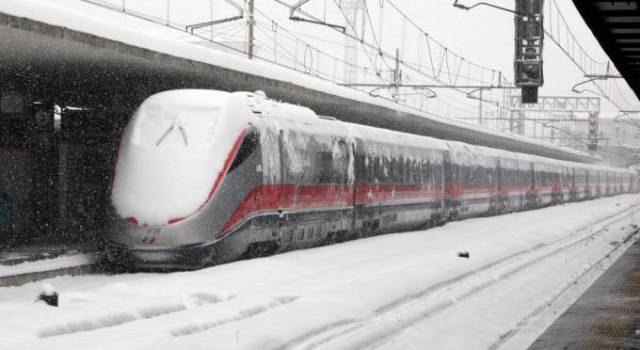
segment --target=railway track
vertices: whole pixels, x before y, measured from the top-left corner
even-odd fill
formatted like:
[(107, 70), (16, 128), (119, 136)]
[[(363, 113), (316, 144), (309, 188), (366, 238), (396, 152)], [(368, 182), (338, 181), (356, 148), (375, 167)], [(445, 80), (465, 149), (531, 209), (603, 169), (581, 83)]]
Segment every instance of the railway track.
[[(163, 274), (134, 274), (102, 275), (95, 265), (21, 276), (10, 284), (18, 285), (59, 275), (84, 274), (89, 275), (52, 282), (65, 298), (56, 317), (49, 319), (47, 311), (22, 296), (38, 293), (38, 284), (4, 290), (12, 302), (4, 306), (5, 313), (13, 308), (28, 310), (20, 314), (40, 318), (44, 321), (34, 325), (30, 317), (20, 317), (11, 324), (22, 333), (7, 349), (63, 349), (71, 342), (88, 349), (125, 334), (153, 333), (154, 337), (129, 337), (107, 348), (152, 348), (160, 342), (174, 348), (198, 348), (197, 344), (219, 344), (218, 348), (254, 349), (258, 344), (264, 349), (381, 349), (410, 348), (411, 335), (420, 335), (420, 344), (440, 344), (439, 349), (457, 349), (448, 340), (475, 339), (466, 329), (504, 310), (515, 311), (514, 316), (466, 348), (491, 349), (508, 349), (524, 335), (533, 323), (540, 322), (539, 316), (557, 312), (565, 300), (570, 300), (593, 275), (598, 275), (639, 237), (637, 223), (640, 218), (640, 202), (636, 199), (602, 201), (602, 208), (584, 203), (549, 209), (555, 220), (541, 220), (548, 214), (522, 213), (500, 220), (494, 218), (471, 220), (431, 231), (411, 233), (397, 238), (387, 236), (319, 249), (239, 262), (194, 272)], [(478, 303), (490, 304), (496, 298), (505, 303), (473, 313)], [(462, 248), (472, 253), (469, 259), (459, 259), (456, 254)], [(519, 289), (532, 287), (517, 301)], [(536, 287), (545, 278), (552, 278), (546, 286)], [(457, 325), (438, 330), (438, 325)], [(513, 232), (499, 227), (512, 227)]]
[[(618, 213), (597, 222), (598, 229), (590, 231), (590, 225), (586, 225), (572, 234), (552, 242), (519, 252), (462, 275), (429, 287), (419, 293), (414, 294), (378, 309), (373, 317), (365, 320), (354, 320), (313, 332), (295, 342), (289, 344), (285, 349), (365, 349), (381, 347), (401, 331), (417, 323), (436, 316), (483, 291), (545, 259), (558, 255), (602, 235), (612, 227), (640, 210), (640, 204)], [(537, 315), (584, 276), (596, 268), (614, 252), (637, 240), (640, 230), (636, 227), (631, 227), (623, 240), (612, 245), (612, 249), (572, 280), (568, 281), (562, 290), (550, 299), (546, 299), (521, 321), (522, 325)], [(498, 349), (518, 330), (512, 329), (491, 345), (489, 349)]]
[[(59, 267), (54, 265), (49, 268), (45, 267), (37, 269), (33, 271), (17, 272), (14, 274), (0, 276), (0, 288), (5, 287), (15, 287), (30, 283), (37, 282), (46, 279), (62, 276), (68, 276), (83, 275), (93, 273), (100, 271), (99, 258), (97, 254), (87, 254), (87, 262), (75, 264), (68, 266)], [(46, 260), (42, 260), (39, 262), (46, 262)]]

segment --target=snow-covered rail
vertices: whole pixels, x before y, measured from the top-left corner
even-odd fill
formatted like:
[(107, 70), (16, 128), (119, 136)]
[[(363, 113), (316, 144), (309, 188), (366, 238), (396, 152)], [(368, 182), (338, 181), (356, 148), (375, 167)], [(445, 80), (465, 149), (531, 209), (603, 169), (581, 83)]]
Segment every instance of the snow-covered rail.
[[(572, 250), (593, 240), (603, 238), (612, 227), (618, 228), (620, 223), (628, 224), (629, 216), (640, 212), (640, 205), (635, 205), (618, 214), (614, 214), (598, 223), (583, 228), (569, 235), (552, 242), (539, 244), (518, 252), (489, 264), (429, 287), (418, 293), (409, 295), (395, 303), (378, 309), (374, 318), (363, 321), (352, 322), (329, 328), (298, 344), (293, 348), (300, 349), (361, 349), (378, 348), (389, 349), (404, 348), (396, 343), (395, 335), (417, 324), (425, 323), (429, 320), (464, 301), (472, 299), (487, 289), (519, 274), (525, 273), (536, 264), (543, 264), (549, 259), (564, 254), (570, 255)], [(602, 261), (622, 248), (626, 248), (631, 240), (636, 240), (639, 230), (637, 225), (631, 223), (620, 241), (610, 242), (612, 248), (594, 264), (590, 265), (575, 278), (568, 279), (560, 292), (548, 298), (539, 300), (535, 309), (518, 323), (523, 324), (540, 313), (569, 288), (594, 269), (601, 266)], [(488, 348), (497, 349), (515, 333), (518, 329), (510, 329), (502, 335)]]
[[(166, 274), (141, 274), (66, 276), (48, 280), (60, 293), (60, 307), (56, 309), (33, 301), (41, 287), (34, 283), (14, 288), (0, 288), (0, 314), (13, 316), (2, 320), (0, 349), (67, 349), (71, 348), (132, 349), (182, 348), (197, 349), (328, 349), (377, 348), (384, 349), (461, 348), (484, 349), (525, 348), (610, 264), (636, 239), (640, 217), (640, 195), (626, 195), (594, 201), (576, 203), (510, 215), (461, 221), (431, 230), (375, 237), (342, 244), (222, 265), (198, 271)], [(469, 259), (457, 257), (461, 250), (469, 251)]]
[(12, 266), (0, 265), (0, 287), (18, 286), (54, 277), (68, 275), (72, 276), (89, 273), (95, 271), (97, 258), (95, 254), (73, 254), (75, 255), (61, 256), (50, 259), (45, 259), (27, 262)]

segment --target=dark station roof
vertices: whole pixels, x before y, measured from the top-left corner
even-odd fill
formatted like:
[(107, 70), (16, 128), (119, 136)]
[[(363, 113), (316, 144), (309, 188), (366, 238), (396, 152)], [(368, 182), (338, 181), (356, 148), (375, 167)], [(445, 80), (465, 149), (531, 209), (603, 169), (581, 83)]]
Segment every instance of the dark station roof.
[(618, 70), (633, 90), (636, 96), (640, 96), (640, 1), (636, 0), (631, 1), (579, 0), (573, 0), (575, 5), (595, 36)]

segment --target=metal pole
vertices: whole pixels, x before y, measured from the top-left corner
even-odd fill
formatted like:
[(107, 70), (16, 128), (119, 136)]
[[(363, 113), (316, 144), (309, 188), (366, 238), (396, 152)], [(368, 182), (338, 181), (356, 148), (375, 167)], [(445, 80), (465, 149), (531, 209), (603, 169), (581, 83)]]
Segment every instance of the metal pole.
[(394, 77), (394, 94), (393, 98), (397, 103), (399, 99), (400, 72), (400, 62), (399, 53), (400, 51), (397, 47), (396, 52), (395, 66)]
[(483, 88), (479, 89), (479, 114), (478, 119), (479, 125), (482, 125), (482, 116), (483, 94)]
[(515, 133), (514, 122), (514, 114), (515, 114), (514, 110), (510, 109), (509, 109), (508, 113), (509, 119), (509, 131), (513, 133)]
[(248, 3), (248, 44), (247, 53), (249, 59), (253, 59), (254, 41), (254, 27), (255, 23), (254, 20), (254, 0), (249, 0)]
[(170, 0), (167, 0), (166, 6), (166, 10), (167, 20), (166, 25), (169, 26), (170, 24)]
[(58, 229), (66, 231), (68, 215), (68, 205), (67, 201), (68, 189), (68, 177), (67, 173), (68, 169), (68, 155), (69, 151), (67, 142), (60, 136), (58, 138), (58, 190)]

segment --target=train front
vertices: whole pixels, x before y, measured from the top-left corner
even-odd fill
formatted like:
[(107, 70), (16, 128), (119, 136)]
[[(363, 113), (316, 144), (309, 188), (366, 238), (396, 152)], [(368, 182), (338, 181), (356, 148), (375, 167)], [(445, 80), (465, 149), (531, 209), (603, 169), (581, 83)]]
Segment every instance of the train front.
[(153, 267), (189, 267), (198, 266), (206, 251), (203, 247), (215, 240), (216, 227), (224, 221), (209, 210), (212, 199), (225, 174), (225, 170), (249, 122), (243, 116), (248, 114), (233, 102), (237, 95), (219, 91), (203, 90), (174, 90), (156, 94), (144, 101), (127, 125), (120, 143), (113, 171), (111, 201), (113, 213), (107, 241), (107, 258), (111, 263)]

